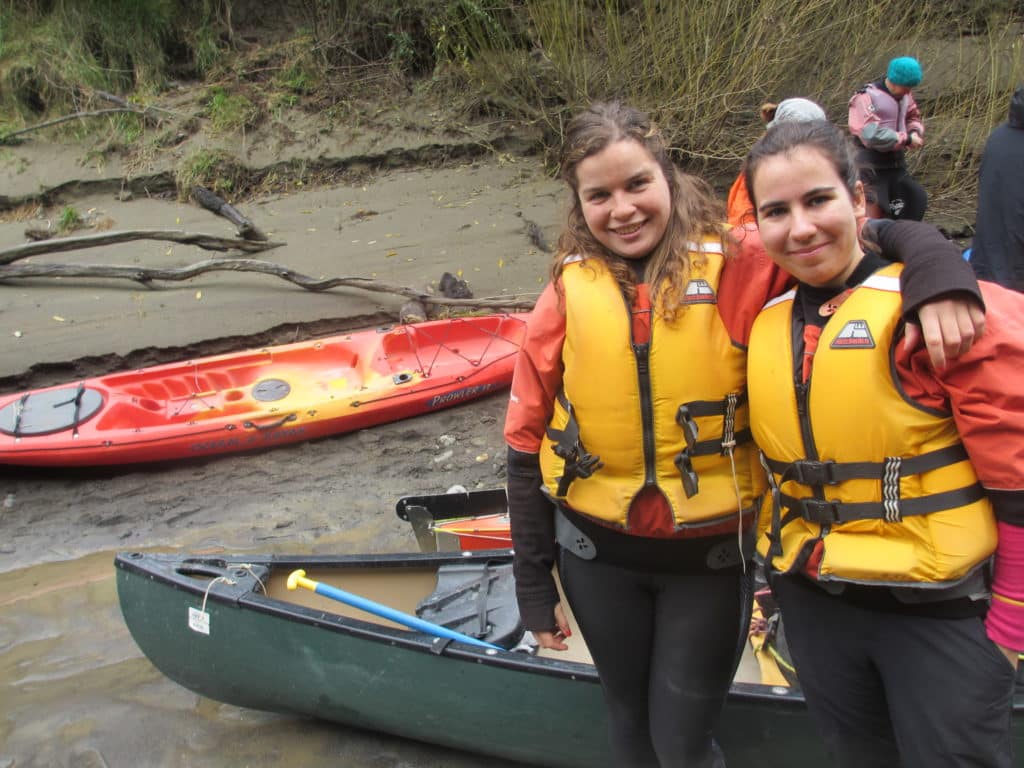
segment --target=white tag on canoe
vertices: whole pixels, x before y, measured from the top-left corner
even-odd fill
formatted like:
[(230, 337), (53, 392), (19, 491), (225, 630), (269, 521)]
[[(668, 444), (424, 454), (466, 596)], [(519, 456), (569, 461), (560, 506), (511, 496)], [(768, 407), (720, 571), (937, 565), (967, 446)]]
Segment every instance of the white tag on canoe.
[(196, 632), (206, 635), (210, 635), (210, 617), (208, 613), (199, 609), (193, 607), (189, 607), (188, 612), (188, 624), (189, 628)]

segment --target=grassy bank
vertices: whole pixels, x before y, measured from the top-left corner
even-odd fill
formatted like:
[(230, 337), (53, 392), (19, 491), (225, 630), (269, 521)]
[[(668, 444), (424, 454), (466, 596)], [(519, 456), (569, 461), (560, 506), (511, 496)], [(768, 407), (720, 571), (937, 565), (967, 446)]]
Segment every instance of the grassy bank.
[[(929, 179), (934, 201), (972, 194), (979, 150), (990, 129), (1004, 119), (1012, 87), (1023, 80), (1021, 6), (1011, 0), (888, 0), (852, 5), (834, 0), (695, 0), (669, 3), (658, 0), (336, 0), (201, 0), (0, 0), (0, 135), (63, 115), (100, 112), (107, 92), (125, 97), (138, 108), (157, 103), (173, 83), (207, 84), (210, 88), (204, 116), (217, 132), (245, 131), (269, 115), (294, 110), (345, 110), (355, 94), (370, 98), (397, 89), (434, 91), (463, 119), (514, 119), (542, 127), (545, 146), (556, 148), (567, 116), (588, 100), (620, 98), (652, 110), (669, 136), (679, 162), (693, 171), (712, 174), (734, 172), (747, 148), (763, 129), (757, 116), (760, 103), (800, 94), (818, 100), (838, 123), (845, 123), (847, 100), (857, 86), (880, 75), (892, 55), (915, 55), (924, 63), (925, 81), (916, 91), (929, 130), (927, 150), (916, 155), (914, 171)], [(140, 141), (148, 126), (142, 114), (123, 112), (69, 121), (51, 130), (74, 135), (107, 130), (125, 145)]]

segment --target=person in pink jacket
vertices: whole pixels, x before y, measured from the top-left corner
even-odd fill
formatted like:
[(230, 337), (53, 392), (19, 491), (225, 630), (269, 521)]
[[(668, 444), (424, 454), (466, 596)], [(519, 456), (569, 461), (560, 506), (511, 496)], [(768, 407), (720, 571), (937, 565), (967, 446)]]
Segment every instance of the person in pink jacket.
[(867, 191), (868, 215), (874, 218), (885, 218), (922, 220), (927, 206), (927, 192), (907, 171), (906, 152), (923, 146), (925, 131), (919, 110), (912, 93), (923, 77), (920, 63), (910, 56), (891, 59), (885, 77), (865, 85), (854, 94), (849, 103), (849, 130), (858, 148), (857, 161), (861, 169), (861, 179)]

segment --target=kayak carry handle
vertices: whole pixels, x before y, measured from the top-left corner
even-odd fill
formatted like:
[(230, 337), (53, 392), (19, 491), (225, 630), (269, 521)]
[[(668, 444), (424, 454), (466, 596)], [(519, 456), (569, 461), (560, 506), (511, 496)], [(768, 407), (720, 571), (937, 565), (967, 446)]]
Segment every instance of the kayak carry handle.
[(307, 578), (305, 570), (299, 569), (292, 572), (287, 579), (287, 589), (293, 591), (300, 587), (402, 625), (436, 637), (445, 638), (496, 651), (506, 650), (496, 645), (400, 611), (368, 599), (323, 583)]
[(262, 431), (275, 429), (280, 427), (287, 423), (297, 419), (297, 415), (295, 412), (281, 418), (277, 421), (272, 423), (261, 425), (248, 420), (243, 423), (243, 427), (250, 429), (254, 429)]

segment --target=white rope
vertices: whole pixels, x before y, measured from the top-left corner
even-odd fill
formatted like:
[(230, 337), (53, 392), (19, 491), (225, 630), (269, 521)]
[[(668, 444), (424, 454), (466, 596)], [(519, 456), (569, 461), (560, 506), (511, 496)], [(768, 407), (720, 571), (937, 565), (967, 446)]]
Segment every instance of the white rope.
[(218, 576), (210, 581), (204, 593), (201, 610), (204, 614), (206, 611), (206, 605), (208, 596), (213, 585), (218, 582), (223, 582), (228, 585), (233, 585), (237, 582), (232, 581), (232, 580), (222, 576)]
[(255, 572), (252, 564), (244, 563), (242, 564), (237, 564), (235, 567), (246, 571), (256, 580), (264, 594), (267, 594), (267, 590), (265, 584)]
[(743, 548), (743, 509), (741, 492), (739, 486), (735, 463), (734, 452), (731, 447), (725, 450), (730, 459), (733, 484), (737, 502), (738, 513), (737, 536), (737, 540), (742, 569), (744, 574), (746, 574), (746, 560)]

